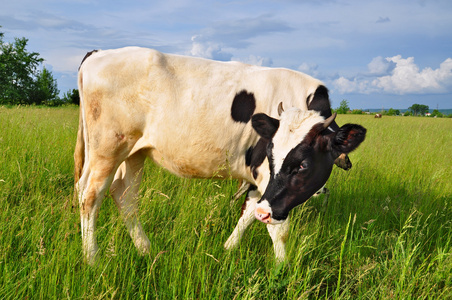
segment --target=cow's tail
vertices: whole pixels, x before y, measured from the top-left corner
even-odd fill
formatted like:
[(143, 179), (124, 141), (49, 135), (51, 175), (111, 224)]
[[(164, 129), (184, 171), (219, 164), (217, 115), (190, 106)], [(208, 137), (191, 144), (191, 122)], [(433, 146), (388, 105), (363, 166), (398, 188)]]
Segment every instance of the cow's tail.
[(75, 148), (74, 157), (75, 168), (74, 173), (74, 183), (77, 184), (81, 177), (84, 164), (85, 156), (85, 147), (83, 122), (82, 117), (82, 112), (80, 108), (80, 115), (79, 126), (77, 135), (77, 139)]
[(83, 93), (84, 95), (83, 86), (83, 70), (82, 66), (86, 59), (94, 53), (98, 52), (98, 50), (94, 50), (87, 53), (83, 59), (79, 68), (78, 77), (78, 85), (80, 101), (79, 120), (79, 124), (75, 149), (74, 156), (74, 164), (75, 162), (74, 171), (74, 184), (77, 185), (82, 175), (83, 169), (85, 162), (85, 147), (86, 149), (85, 140), (85, 135), (84, 108), (84, 104)]
[(76, 143), (74, 155), (74, 183), (77, 184), (81, 177), (84, 164), (85, 156), (85, 145), (84, 134), (83, 101), (83, 95), (82, 76), (82, 72), (80, 69), (78, 78), (78, 82), (80, 101), (79, 119), (79, 123)]
[(79, 123), (77, 136), (74, 154), (74, 192), (72, 204), (72, 208), (77, 207), (79, 192), (78, 187), (78, 183), (82, 175), (84, 165), (85, 161), (85, 145), (84, 132), (83, 109), (83, 91), (81, 83), (82, 79), (81, 70), (79, 73), (78, 81), (80, 101), (79, 118)]

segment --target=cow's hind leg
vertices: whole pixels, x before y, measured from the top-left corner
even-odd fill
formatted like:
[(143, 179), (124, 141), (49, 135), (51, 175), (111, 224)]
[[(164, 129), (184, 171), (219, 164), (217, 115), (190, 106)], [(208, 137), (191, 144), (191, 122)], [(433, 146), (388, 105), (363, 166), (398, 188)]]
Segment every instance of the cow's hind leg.
[(99, 210), (106, 192), (112, 181), (117, 164), (112, 160), (98, 158), (94, 159), (91, 159), (91, 163), (86, 164), (81, 177), (76, 186), (79, 200), (81, 221), (82, 242), (84, 255), (85, 260), (90, 264), (93, 265), (95, 261), (98, 249), (96, 237), (96, 223)]
[(237, 247), (245, 231), (252, 223), (255, 219), (255, 215), (254, 212), (257, 201), (259, 200), (261, 195), (255, 186), (251, 186), (248, 190), (245, 202), (242, 207), (242, 213), (238, 222), (233, 232), (228, 239), (225, 244), (225, 248), (229, 250)]
[(143, 229), (139, 219), (139, 204), (138, 193), (143, 171), (143, 167), (146, 156), (142, 152), (137, 152), (122, 163), (116, 173), (111, 188), (111, 193), (120, 212), (130, 235), (136, 247), (142, 255), (143, 254), (148, 253), (150, 248), (150, 242)]

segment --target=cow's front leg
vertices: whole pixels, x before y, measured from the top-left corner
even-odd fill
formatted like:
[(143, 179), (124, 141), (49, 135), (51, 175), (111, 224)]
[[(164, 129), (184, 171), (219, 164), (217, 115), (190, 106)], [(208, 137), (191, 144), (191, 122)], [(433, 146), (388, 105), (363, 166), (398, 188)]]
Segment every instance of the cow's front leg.
[(251, 186), (248, 190), (245, 202), (242, 206), (242, 213), (240, 218), (233, 232), (230, 236), (226, 242), (224, 246), (226, 249), (230, 250), (237, 247), (245, 231), (252, 223), (255, 219), (255, 214), (254, 214), (256, 203), (260, 199), (261, 195), (258, 191), (255, 186)]
[(289, 216), (283, 223), (273, 225), (271, 224), (267, 224), (267, 229), (269, 233), (273, 243), (274, 253), (275, 251), (275, 256), (277, 263), (285, 261), (285, 245), (288, 237), (289, 231)]

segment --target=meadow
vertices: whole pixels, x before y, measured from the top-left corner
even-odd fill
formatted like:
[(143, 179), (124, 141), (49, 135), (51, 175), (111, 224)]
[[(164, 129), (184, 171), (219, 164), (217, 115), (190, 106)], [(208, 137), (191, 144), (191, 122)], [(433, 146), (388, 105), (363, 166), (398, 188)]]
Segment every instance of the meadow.
[(380, 119), (362, 115), (338, 115), (337, 124), (358, 123), (368, 128), (367, 139), (350, 157), (354, 167), (348, 172), (335, 167), (327, 185), (331, 192), (327, 205), (323, 204), (323, 196), (311, 199), (291, 212), (291, 228), (287, 248), (287, 264), (275, 265), (271, 240), (263, 224), (255, 222), (246, 233), (239, 248), (230, 252), (223, 250), (223, 245), (238, 220), (243, 199), (231, 200), (238, 183), (234, 181), (179, 179), (147, 161), (141, 188), (141, 220), (151, 242), (151, 253), (141, 257), (134, 247), (112, 199), (107, 196), (100, 211), (98, 225), (99, 259), (94, 268), (83, 263), (78, 208), (73, 197), (73, 157), (78, 119), (78, 108), (0, 107), (0, 299), (447, 299), (452, 297), (452, 120), (409, 117), (384, 117)]

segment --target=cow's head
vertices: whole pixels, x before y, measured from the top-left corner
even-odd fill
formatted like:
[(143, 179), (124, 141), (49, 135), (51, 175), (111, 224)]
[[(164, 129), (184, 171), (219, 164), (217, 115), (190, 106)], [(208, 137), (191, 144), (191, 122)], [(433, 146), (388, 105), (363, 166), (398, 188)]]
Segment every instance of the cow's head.
[(287, 217), (291, 209), (307, 200), (324, 185), (330, 176), (335, 159), (342, 153), (349, 153), (358, 147), (365, 137), (366, 129), (356, 124), (346, 124), (334, 132), (326, 128), (334, 121), (335, 114), (326, 120), (316, 111), (304, 111), (294, 108), (281, 113), (279, 120), (260, 113), (252, 116), (252, 126), (262, 138), (268, 140), (268, 144), (266, 153), (270, 167), (270, 179), (263, 195), (256, 207), (255, 214), (256, 218), (264, 223), (275, 224), (283, 222)]

